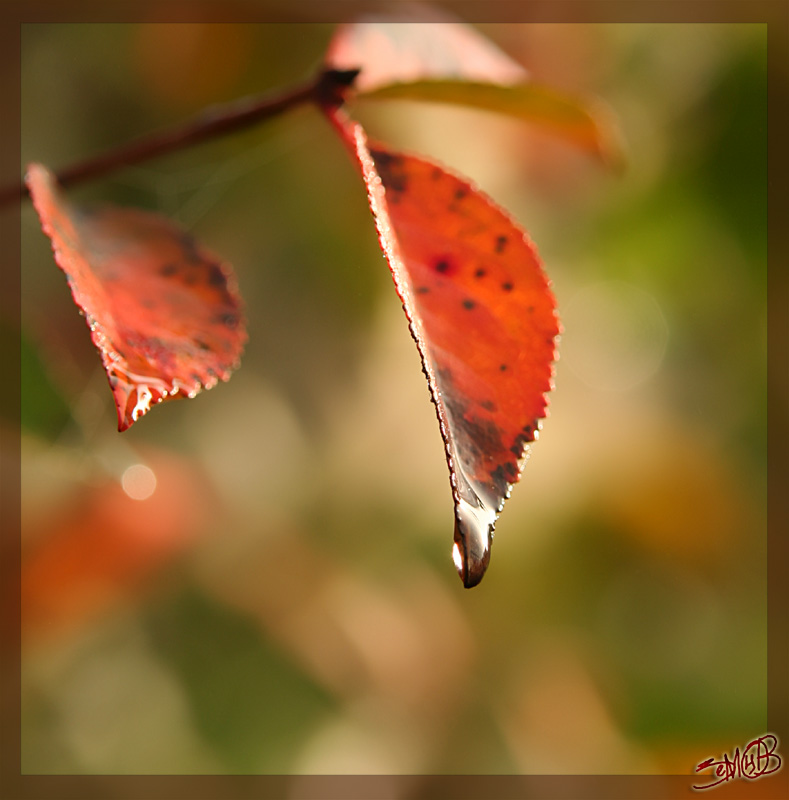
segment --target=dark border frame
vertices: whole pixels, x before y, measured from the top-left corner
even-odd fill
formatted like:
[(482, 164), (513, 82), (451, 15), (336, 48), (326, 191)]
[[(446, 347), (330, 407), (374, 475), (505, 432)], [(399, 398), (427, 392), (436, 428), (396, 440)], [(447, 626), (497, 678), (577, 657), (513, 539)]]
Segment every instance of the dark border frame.
[[(471, 22), (756, 22), (768, 25), (768, 226), (769, 246), (768, 301), (768, 557), (767, 570), (768, 630), (768, 717), (765, 728), (780, 738), (784, 758), (789, 757), (789, 542), (789, 234), (787, 196), (789, 181), (789, 0), (591, 0), (433, 0), (436, 4)], [(273, 798), (474, 798), (641, 798), (645, 800), (692, 796), (693, 776), (268, 776), (27, 776), (20, 773), (20, 486), (20, 430), (0, 423), (0, 589), (3, 595), (0, 616), (0, 796), (7, 798), (85, 799), (90, 798), (219, 798), (226, 800)], [(366, 0), (220, 0), (109, 2), (105, 0), (2, 0), (0, 14), (0, 185), (19, 180), (21, 140), (21, 24), (33, 22), (127, 22), (144, 18), (149, 21), (340, 22), (372, 8)], [(21, 216), (19, 207), (0, 210), (0, 263), (2, 270), (0, 321), (10, 321), (10, 331), (0, 330), (0, 350), (7, 418), (19, 417), (20, 364), (19, 359)], [(716, 790), (728, 797), (789, 798), (786, 764), (780, 774), (754, 782), (735, 781)]]

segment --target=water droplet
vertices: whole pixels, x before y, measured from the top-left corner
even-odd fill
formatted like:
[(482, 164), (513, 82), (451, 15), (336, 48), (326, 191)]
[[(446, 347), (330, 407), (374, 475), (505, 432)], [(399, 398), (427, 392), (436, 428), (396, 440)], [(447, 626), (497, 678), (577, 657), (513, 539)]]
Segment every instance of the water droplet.
[(476, 503), (471, 503), (459, 496), (455, 509), (455, 523), (453, 557), (458, 573), (466, 588), (471, 588), (481, 581), (489, 564), (493, 526), (497, 516), (495, 510), (487, 507), (476, 497)]
[(454, 542), (452, 550), (452, 556), (456, 569), (461, 577), (462, 578), (463, 565), (463, 561), (459, 546), (457, 542)]
[(125, 430), (150, 410), (153, 404), (157, 404), (171, 394), (171, 389), (167, 382), (156, 377), (140, 375), (129, 370), (125, 364), (115, 364), (111, 367), (110, 380), (119, 414), (120, 425), (119, 430)]
[(150, 404), (153, 397), (152, 393), (149, 387), (143, 383), (137, 386), (137, 400), (131, 414), (132, 421), (135, 421), (142, 415), (146, 413), (150, 410)]

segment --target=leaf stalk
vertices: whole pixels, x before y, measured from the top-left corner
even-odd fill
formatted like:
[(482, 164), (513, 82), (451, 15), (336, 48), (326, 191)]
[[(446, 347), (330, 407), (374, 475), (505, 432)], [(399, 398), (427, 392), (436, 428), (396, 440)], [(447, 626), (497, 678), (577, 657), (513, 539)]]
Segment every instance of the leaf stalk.
[[(322, 107), (341, 105), (347, 92), (359, 71), (323, 69), (310, 80), (296, 86), (270, 94), (244, 98), (225, 104), (208, 108), (192, 119), (174, 128), (146, 135), (55, 172), (58, 182), (63, 186), (69, 187), (106, 175), (120, 168), (135, 164), (200, 143), (213, 138), (240, 130), (308, 102), (312, 102)], [(17, 184), (0, 188), (0, 207), (30, 196), (23, 180)]]

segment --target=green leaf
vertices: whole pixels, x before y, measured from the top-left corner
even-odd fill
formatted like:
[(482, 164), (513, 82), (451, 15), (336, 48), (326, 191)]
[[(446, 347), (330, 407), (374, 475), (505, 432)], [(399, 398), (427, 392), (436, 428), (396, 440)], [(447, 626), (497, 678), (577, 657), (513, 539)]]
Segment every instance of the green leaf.
[(622, 137), (612, 112), (603, 102), (595, 98), (582, 98), (531, 82), (523, 82), (507, 85), (451, 79), (442, 79), (389, 84), (358, 96), (371, 99), (403, 99), (455, 104), (501, 113), (548, 128), (553, 133), (599, 157), (606, 165), (619, 171), (625, 167), (625, 157)]

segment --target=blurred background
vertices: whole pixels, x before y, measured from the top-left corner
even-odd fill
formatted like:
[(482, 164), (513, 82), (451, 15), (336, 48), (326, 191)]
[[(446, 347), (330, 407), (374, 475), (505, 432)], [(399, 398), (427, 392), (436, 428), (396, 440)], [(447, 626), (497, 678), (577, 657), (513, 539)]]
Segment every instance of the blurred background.
[[(464, 591), (451, 562), (452, 502), (440, 435), (417, 354), (378, 244), (361, 182), (341, 143), (316, 111), (305, 107), (246, 132), (121, 172), (72, 192), (75, 199), (137, 205), (170, 215), (234, 265), (246, 305), (250, 338), (241, 367), (230, 381), (189, 401), (166, 402), (121, 436), (99, 358), (29, 204), (23, 211), (22, 513), (23, 517), (23, 773), (691, 774), (697, 764), (766, 732), (766, 27), (761, 25), (478, 25), (546, 85), (601, 97), (617, 115), (628, 148), (629, 168), (620, 176), (544, 132), (495, 114), (397, 101), (357, 103), (353, 110), (373, 137), (432, 156), (474, 179), (528, 229), (552, 278), (564, 327), (550, 416), (499, 522), (490, 570), (480, 587)], [(22, 31), (23, 162), (41, 161), (55, 170), (135, 136), (176, 123), (211, 104), (301, 81), (319, 65), (332, 25), (25, 25)]]

